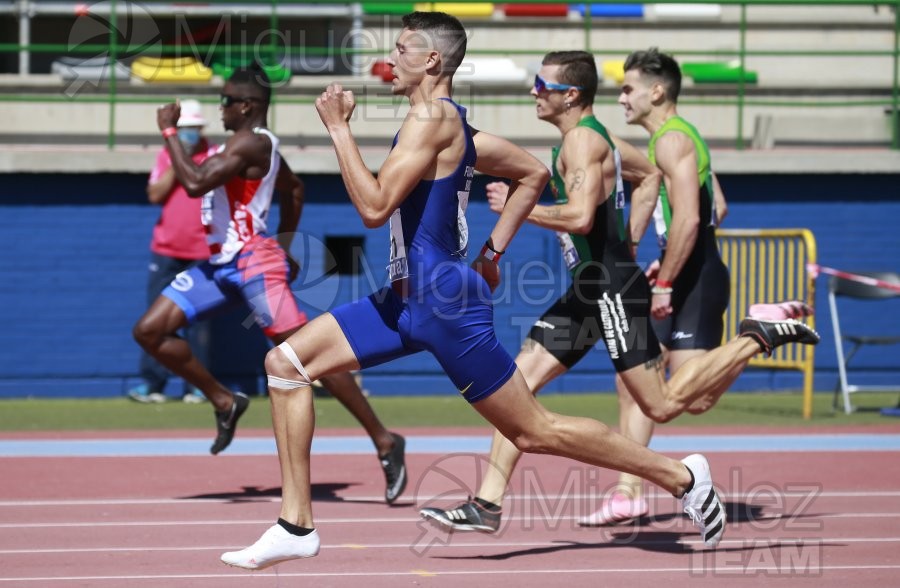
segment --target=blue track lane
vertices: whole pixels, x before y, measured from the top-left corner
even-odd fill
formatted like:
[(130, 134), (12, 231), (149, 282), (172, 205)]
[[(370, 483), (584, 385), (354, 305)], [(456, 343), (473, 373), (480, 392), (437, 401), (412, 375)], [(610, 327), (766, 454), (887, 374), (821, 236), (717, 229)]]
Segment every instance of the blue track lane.
[[(661, 435), (652, 438), (651, 449), (663, 452), (777, 452), (798, 451), (802, 452), (865, 451), (900, 451), (900, 434), (798, 434), (794, 435)], [(0, 440), (0, 457), (125, 457), (148, 456), (194, 456), (207, 455), (211, 440), (192, 438), (147, 439)], [(491, 439), (486, 436), (411, 436), (407, 438), (407, 454), (488, 453)], [(349, 454), (370, 454), (375, 451), (368, 437), (356, 436), (314, 438), (311, 453), (322, 455)], [(273, 438), (237, 438), (224, 455), (274, 455), (276, 451)]]

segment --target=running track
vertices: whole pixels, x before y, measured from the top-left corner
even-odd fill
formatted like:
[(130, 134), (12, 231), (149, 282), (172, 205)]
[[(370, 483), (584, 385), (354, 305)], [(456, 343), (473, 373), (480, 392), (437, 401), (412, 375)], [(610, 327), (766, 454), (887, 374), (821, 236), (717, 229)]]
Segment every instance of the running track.
[(650, 487), (651, 517), (636, 526), (584, 529), (574, 519), (596, 507), (596, 501), (614, 482), (617, 475), (553, 457), (526, 455), (515, 475), (500, 534), (440, 534), (419, 520), (416, 507), (432, 504), (450, 506), (474, 492), (479, 455), (488, 447), (488, 430), (406, 430), (411, 481), (403, 498), (392, 508), (382, 503), (383, 478), (368, 441), (357, 430), (323, 431), (315, 439), (313, 463), (314, 509), (324, 547), (318, 557), (251, 574), (219, 564), (219, 553), (252, 543), (278, 514), (279, 473), (269, 432), (242, 430), (232, 448), (218, 458), (206, 455), (210, 433), (0, 434), (0, 587), (148, 587), (429, 586), (440, 587), (514, 585), (518, 588), (557, 586), (756, 586), (764, 582), (787, 586), (898, 585), (900, 539), (900, 427), (893, 424), (862, 429), (816, 429), (813, 435), (781, 430), (742, 429), (737, 431), (661, 428), (653, 447), (677, 458), (698, 449), (707, 454), (728, 509), (730, 525), (722, 543), (716, 551), (705, 550), (690, 522), (680, 515), (676, 500)]

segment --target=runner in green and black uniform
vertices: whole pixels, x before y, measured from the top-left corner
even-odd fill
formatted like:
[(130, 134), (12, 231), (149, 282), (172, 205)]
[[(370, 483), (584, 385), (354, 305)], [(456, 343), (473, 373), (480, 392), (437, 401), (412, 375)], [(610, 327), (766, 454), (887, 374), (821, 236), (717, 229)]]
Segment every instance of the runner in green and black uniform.
[[(658, 196), (654, 196), (656, 224), (663, 261), (651, 265), (648, 274), (652, 284), (651, 314), (656, 335), (667, 349), (665, 365), (658, 366), (661, 375), (668, 369), (670, 377), (662, 395), (647, 392), (647, 387), (636, 381), (635, 374), (621, 373), (617, 376), (620, 429), (625, 436), (642, 445), (648, 445), (656, 422), (665, 422), (673, 411), (672, 400), (683, 386), (690, 385), (705, 392), (681, 409), (697, 414), (709, 410), (745, 366), (734, 339), (722, 347), (723, 315), (729, 299), (729, 279), (727, 270), (719, 257), (715, 236), (716, 225), (724, 216), (726, 205), (722, 192), (711, 169), (709, 150), (697, 130), (677, 114), (677, 101), (681, 85), (681, 71), (673, 57), (652, 50), (633, 52), (624, 63), (625, 75), (619, 102), (625, 109), (626, 122), (644, 127), (650, 133), (649, 158), (663, 172), (663, 185)], [(622, 472), (616, 489), (604, 500), (599, 509), (579, 521), (581, 525), (595, 526), (620, 523), (648, 514), (649, 506), (642, 496), (642, 480)], [(647, 208), (633, 198), (631, 224), (638, 228), (646, 227)], [(752, 328), (762, 325), (749, 318), (741, 324), (740, 334), (753, 337)], [(641, 229), (630, 234), (635, 247), (643, 233)], [(814, 343), (818, 338), (811, 335), (806, 342)], [(724, 376), (719, 370), (734, 370)]]
[[(615, 170), (614, 181), (606, 185), (607, 193), (594, 210), (592, 222), (587, 232), (556, 230), (564, 261), (573, 278), (572, 284), (567, 291), (532, 327), (528, 338), (548, 351), (567, 369), (575, 366), (602, 337), (617, 371), (623, 371), (655, 359), (661, 354), (653, 329), (649, 328), (649, 289), (642, 270), (633, 258), (624, 219), (625, 197), (622, 176), (622, 158), (607, 129), (591, 113), (577, 122), (576, 127), (599, 135), (608, 147)], [(559, 168), (560, 147), (554, 147), (552, 155), (551, 188), (557, 205), (563, 206), (569, 203), (565, 182)]]
[[(592, 107), (598, 80), (594, 56), (580, 51), (547, 53), (531, 93), (535, 99), (537, 117), (558, 127), (563, 141), (553, 154), (552, 186), (557, 203), (535, 206), (526, 220), (559, 234), (564, 259), (574, 278), (571, 288), (535, 323), (515, 361), (533, 394), (575, 364), (598, 340), (603, 339), (617, 372), (644, 413), (658, 422), (671, 420), (700, 398), (727, 388), (751, 358), (763, 349), (753, 336), (761, 327), (753, 322), (741, 327), (744, 336), (689, 362), (667, 383), (660, 348), (648, 319), (651, 311), (647, 279), (636, 263), (629, 243), (645, 232), (659, 193), (660, 171), (628, 143), (611, 136), (594, 117)], [(488, 469), (475, 497), (452, 509), (424, 508), (419, 513), (449, 530), (493, 532), (499, 528), (500, 508), (507, 484), (520, 455), (510, 440), (495, 432)], [(707, 525), (706, 545), (716, 545), (724, 530), (724, 511), (708, 507), (701, 516)], [(502, 212), (506, 203), (506, 187), (490, 184), (487, 195), (493, 211)], [(623, 220), (624, 196), (623, 179), (632, 182), (632, 212), (627, 229)], [(818, 341), (808, 329), (802, 333), (796, 328), (792, 340)], [(787, 340), (770, 341), (775, 346)]]
[[(729, 299), (728, 273), (719, 256), (715, 239), (715, 228), (726, 212), (725, 199), (710, 168), (709, 150), (695, 128), (677, 115), (676, 104), (681, 85), (681, 71), (674, 59), (652, 50), (634, 52), (625, 62), (626, 75), (619, 101), (625, 108), (626, 122), (643, 126), (652, 134), (648, 150), (650, 160), (662, 170), (664, 181), (653, 211), (661, 257), (668, 257), (660, 274), (661, 261), (655, 261), (646, 272), (654, 287), (652, 324), (657, 337), (666, 349), (666, 366), (672, 375), (688, 360), (720, 345), (724, 326), (723, 315)], [(623, 522), (646, 514), (650, 507), (642, 497), (642, 480), (623, 472), (617, 488), (595, 513), (579, 521), (585, 525), (600, 525)], [(626, 436), (643, 445), (649, 444), (655, 423), (637, 403), (621, 378), (617, 378), (620, 428)], [(710, 409), (719, 393), (715, 391), (708, 397), (697, 401), (689, 410), (694, 413)], [(665, 255), (671, 244), (671, 255)]]
[[(657, 281), (671, 282), (670, 306), (672, 311), (654, 313), (654, 328), (663, 345), (670, 350), (709, 350), (721, 345), (724, 326), (723, 317), (729, 298), (729, 274), (720, 257), (716, 241), (715, 231), (724, 211), (717, 210), (717, 183), (710, 167), (710, 154), (707, 146), (695, 127), (679, 116), (670, 116), (653, 134), (648, 145), (649, 160), (658, 166), (656, 147), (659, 140), (668, 133), (680, 133), (689, 138), (692, 144), (699, 190), (684, 195), (697, 200), (688, 204), (676, 203), (674, 207), (665, 184), (677, 184), (677, 179), (664, 174), (669, 181), (662, 185), (654, 216), (661, 255)], [(680, 213), (689, 225), (693, 221), (697, 229), (675, 234), (676, 238), (683, 237), (677, 244), (678, 257), (688, 254), (680, 270), (676, 270), (679, 260), (666, 264), (670, 233)], [(677, 173), (691, 173), (667, 162), (663, 167), (675, 167)], [(683, 214), (677, 209), (680, 204), (688, 211)]]

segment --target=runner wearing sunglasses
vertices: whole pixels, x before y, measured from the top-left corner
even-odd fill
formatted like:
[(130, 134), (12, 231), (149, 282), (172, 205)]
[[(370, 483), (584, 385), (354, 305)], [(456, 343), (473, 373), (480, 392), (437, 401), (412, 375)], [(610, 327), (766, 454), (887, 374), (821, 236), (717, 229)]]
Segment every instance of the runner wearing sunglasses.
[[(552, 205), (536, 205), (526, 221), (557, 233), (564, 261), (572, 276), (572, 286), (535, 322), (515, 360), (533, 394), (571, 368), (602, 339), (616, 371), (645, 415), (657, 422), (667, 422), (685, 411), (696, 399), (725, 392), (753, 356), (793, 340), (813, 344), (819, 342), (816, 333), (798, 321), (765, 322), (746, 319), (741, 325), (741, 335), (722, 347), (693, 359), (666, 382), (660, 345), (650, 325), (650, 286), (640, 266), (635, 262), (631, 243), (638, 240), (646, 229), (659, 193), (661, 174), (636, 148), (613, 136), (594, 116), (592, 108), (598, 80), (594, 56), (581, 50), (547, 53), (530, 94), (535, 98), (537, 117), (558, 127), (563, 140), (560, 146), (553, 148), (551, 186), (556, 202)], [(502, 499), (521, 452), (500, 430), (493, 435), (489, 466), (476, 496), (451, 509), (425, 508), (419, 514), (448, 531), (496, 532), (500, 525)], [(720, 542), (727, 519), (714, 489), (708, 484), (704, 491), (683, 502), (683, 509), (700, 526), (706, 546), (714, 547)], [(488, 185), (488, 197), (493, 211), (502, 213), (507, 205), (507, 185), (499, 183)], [(682, 460), (693, 473), (710, 471), (705, 457), (694, 454)], [(632, 182), (632, 212), (629, 225), (624, 222), (624, 180)]]

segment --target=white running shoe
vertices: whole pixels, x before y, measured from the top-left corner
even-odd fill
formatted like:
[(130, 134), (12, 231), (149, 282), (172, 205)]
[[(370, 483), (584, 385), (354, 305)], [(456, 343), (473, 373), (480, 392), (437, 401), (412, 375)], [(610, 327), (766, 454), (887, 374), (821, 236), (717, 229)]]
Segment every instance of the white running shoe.
[(294, 536), (277, 524), (268, 529), (257, 542), (243, 550), (223, 553), (220, 560), (227, 565), (252, 570), (261, 570), (288, 560), (312, 557), (318, 554), (320, 546), (320, 540), (316, 530), (305, 536)]
[(726, 514), (713, 485), (708, 460), (701, 454), (692, 454), (681, 461), (691, 471), (694, 477), (694, 487), (682, 497), (682, 504), (684, 512), (688, 514), (694, 523), (699, 529), (706, 547), (715, 548), (720, 541), (724, 533), (726, 521)]

